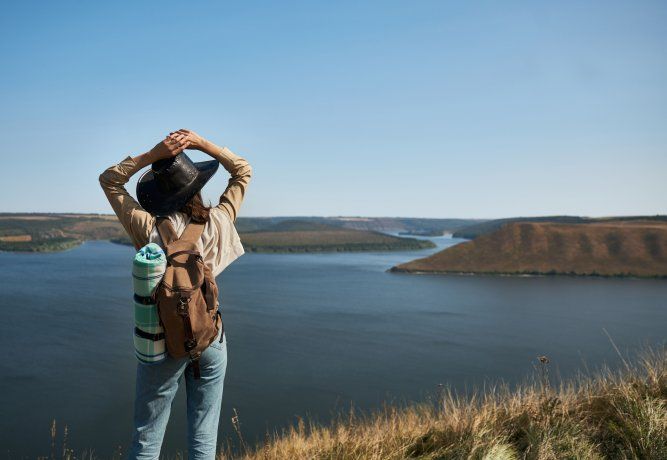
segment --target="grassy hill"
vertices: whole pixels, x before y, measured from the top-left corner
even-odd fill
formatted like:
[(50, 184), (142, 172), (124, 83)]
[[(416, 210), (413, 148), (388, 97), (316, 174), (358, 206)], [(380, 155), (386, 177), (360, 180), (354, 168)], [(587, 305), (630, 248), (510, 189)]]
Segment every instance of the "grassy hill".
[(240, 217), (235, 224), (240, 233), (265, 229), (282, 221), (295, 221), (319, 223), (350, 229), (387, 232), (399, 232), (407, 234), (432, 235), (441, 235), (446, 232), (452, 232), (486, 221), (479, 219), (454, 219), (383, 217), (343, 216), (332, 216), (328, 217), (314, 216), (282, 216), (278, 217)]
[(433, 242), (411, 238), (402, 238), (372, 231), (343, 228), (318, 222), (312, 222), (296, 220), (286, 220), (273, 225), (263, 230), (241, 233), (240, 237), (246, 251), (253, 252), (311, 252), (334, 251), (364, 251), (387, 250), (405, 250), (436, 247)]
[(436, 273), (541, 274), (556, 274), (655, 277), (667, 277), (667, 222), (656, 220), (609, 220), (592, 223), (569, 224), (534, 222), (509, 223), (494, 232), (481, 235), (474, 240), (451, 247), (425, 258), (418, 259), (393, 267), (390, 271)]
[(294, 220), (283, 220), (276, 223), (251, 232), (240, 232), (244, 234), (249, 234), (263, 232), (279, 232), (302, 231), (342, 230), (344, 230), (344, 228), (318, 221), (302, 220), (292, 219)]
[(447, 232), (451, 233), (463, 228), (476, 224), (484, 222), (484, 220), (478, 219), (452, 219), (418, 218), (382, 217), (326, 217), (326, 223), (354, 229), (389, 232), (399, 232), (405, 234), (439, 236)]

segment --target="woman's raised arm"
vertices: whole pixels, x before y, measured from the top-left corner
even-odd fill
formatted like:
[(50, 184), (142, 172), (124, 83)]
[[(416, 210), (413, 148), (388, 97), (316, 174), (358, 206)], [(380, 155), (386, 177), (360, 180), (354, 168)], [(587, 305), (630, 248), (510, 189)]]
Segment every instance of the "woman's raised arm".
[(183, 140), (188, 144), (188, 148), (200, 150), (218, 160), (231, 175), (225, 190), (221, 195), (217, 207), (227, 214), (233, 222), (235, 222), (246, 192), (247, 187), (252, 177), (252, 168), (246, 159), (233, 153), (228, 147), (221, 147), (208, 140), (203, 138), (193, 131), (182, 129), (169, 134), (183, 136), (178, 138)]
[(188, 146), (187, 142), (177, 139), (172, 136), (168, 136), (147, 152), (134, 157), (128, 156), (119, 163), (108, 168), (100, 174), (99, 179), (100, 184), (110, 204), (129, 237), (137, 250), (147, 243), (149, 236), (156, 219), (142, 207), (126, 190), (125, 185), (136, 172), (158, 160), (176, 155), (184, 150)]
[(206, 152), (221, 163), (226, 170), (231, 174), (226, 189), (221, 195), (217, 206), (227, 213), (233, 222), (235, 222), (246, 192), (247, 187), (250, 182), (252, 175), (252, 168), (248, 161), (234, 153), (226, 147), (221, 147), (209, 142)]

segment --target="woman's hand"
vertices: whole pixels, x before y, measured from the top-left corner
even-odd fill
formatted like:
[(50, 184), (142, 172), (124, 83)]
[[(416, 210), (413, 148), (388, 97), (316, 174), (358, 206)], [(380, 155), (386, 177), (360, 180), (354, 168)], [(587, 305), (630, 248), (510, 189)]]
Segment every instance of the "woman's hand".
[(175, 157), (177, 155), (181, 153), (187, 148), (189, 148), (189, 142), (181, 136), (175, 136), (170, 134), (165, 137), (165, 139), (154, 146), (150, 153), (153, 158), (153, 161)]
[(187, 148), (197, 150), (204, 151), (205, 147), (207, 141), (199, 135), (193, 131), (185, 129), (180, 129), (177, 131), (173, 132), (168, 135), (171, 136), (175, 139), (187, 143)]

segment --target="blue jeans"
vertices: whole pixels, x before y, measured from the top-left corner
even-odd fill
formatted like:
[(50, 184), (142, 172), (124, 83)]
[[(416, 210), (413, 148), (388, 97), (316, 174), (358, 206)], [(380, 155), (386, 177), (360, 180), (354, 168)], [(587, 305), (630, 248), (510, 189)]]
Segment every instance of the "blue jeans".
[(223, 341), (219, 342), (220, 336), (206, 349), (202, 353), (200, 360), (201, 379), (195, 381), (188, 357), (177, 359), (168, 356), (166, 360), (155, 364), (137, 363), (135, 404), (134, 409), (134, 431), (132, 443), (128, 458), (157, 460), (159, 456), (173, 400), (177, 391), (180, 377), (185, 374), (187, 404), (188, 440), (188, 460), (211, 460), (215, 458), (218, 428), (227, 362), (226, 334), (223, 334)]

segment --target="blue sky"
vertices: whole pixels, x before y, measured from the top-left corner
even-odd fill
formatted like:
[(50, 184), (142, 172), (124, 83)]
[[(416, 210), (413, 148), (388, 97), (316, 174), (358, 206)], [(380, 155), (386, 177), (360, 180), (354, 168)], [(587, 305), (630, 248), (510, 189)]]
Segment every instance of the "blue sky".
[[(0, 105), (3, 171), (0, 211), (112, 212), (97, 182), (100, 171), (128, 156), (146, 152), (172, 130), (187, 127), (249, 159), (255, 171), (242, 212), (243, 216), (338, 215), (490, 218), (521, 215), (578, 214), (590, 216), (667, 213), (667, 2), (458, 2), (446, 1), (324, 2), (29, 2), (2, 2)], [(227, 183), (222, 168), (203, 190), (206, 198), (215, 201)], [(197, 161), (208, 158), (196, 151), (190, 156)], [(127, 187), (134, 193), (136, 178)]]

